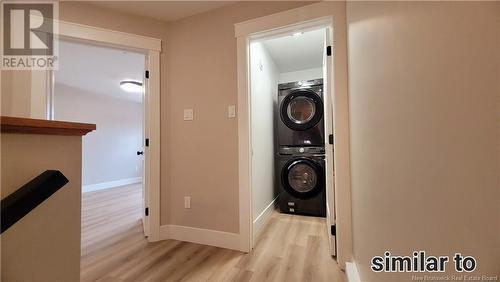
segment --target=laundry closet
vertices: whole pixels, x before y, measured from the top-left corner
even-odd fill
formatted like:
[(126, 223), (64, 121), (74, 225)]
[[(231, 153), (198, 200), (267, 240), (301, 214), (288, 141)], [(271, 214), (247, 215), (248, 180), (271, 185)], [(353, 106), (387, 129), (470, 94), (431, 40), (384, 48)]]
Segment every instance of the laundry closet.
[[(332, 130), (331, 103), (326, 95), (324, 86), (327, 82), (323, 77), (328, 74), (328, 56), (331, 50), (328, 46), (328, 31), (325, 27), (310, 30), (296, 30), (283, 34), (252, 40), (249, 47), (250, 63), (250, 104), (252, 157), (251, 162), (251, 174), (253, 233), (254, 238), (258, 235), (275, 211), (285, 214), (323, 218), (329, 217), (329, 221), (334, 221), (334, 215), (328, 211), (327, 191), (333, 183), (333, 169), (331, 174), (326, 173), (327, 158), (333, 156), (324, 150)], [(331, 191), (328, 196), (333, 199)]]

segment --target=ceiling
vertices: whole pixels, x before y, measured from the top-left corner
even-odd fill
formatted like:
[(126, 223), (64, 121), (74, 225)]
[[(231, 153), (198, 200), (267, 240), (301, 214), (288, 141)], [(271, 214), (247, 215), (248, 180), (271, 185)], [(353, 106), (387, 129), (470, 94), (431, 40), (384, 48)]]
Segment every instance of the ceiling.
[(102, 7), (121, 12), (136, 15), (147, 17), (163, 21), (173, 21), (219, 8), (228, 5), (232, 4), (236, 1), (91, 1), (91, 5)]
[(314, 68), (319, 68), (323, 66), (324, 44), (324, 29), (320, 29), (318, 30), (308, 31), (297, 37), (290, 35), (266, 40), (262, 42), (266, 49), (273, 59), (274, 62), (281, 72), (289, 72)]
[(86, 91), (92, 92), (99, 95), (105, 95), (136, 102), (142, 102), (142, 94), (126, 92), (120, 88), (119, 84), (121, 80), (128, 79), (142, 81), (145, 68), (145, 55), (116, 49), (65, 41), (60, 40), (59, 43), (59, 68), (55, 73), (55, 78), (56, 84), (61, 84)]

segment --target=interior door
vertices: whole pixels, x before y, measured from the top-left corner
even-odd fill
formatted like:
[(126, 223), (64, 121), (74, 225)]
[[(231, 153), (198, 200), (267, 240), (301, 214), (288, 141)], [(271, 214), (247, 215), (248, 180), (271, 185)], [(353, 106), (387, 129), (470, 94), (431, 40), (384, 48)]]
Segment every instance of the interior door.
[[(149, 237), (150, 233), (149, 208), (149, 201), (150, 197), (149, 194), (150, 176), (149, 178), (150, 164), (149, 139), (149, 134), (148, 130), (149, 128), (150, 120), (147, 109), (150, 102), (149, 99), (149, 82), (148, 77), (149, 71), (145, 71), (143, 78), (143, 98), (142, 109), (143, 116), (142, 137), (143, 143), (142, 168), (142, 198), (143, 210), (142, 219), (144, 235)], [(148, 70), (149, 68), (149, 63), (148, 56), (145, 56), (145, 69)]]
[(327, 213), (327, 230), (330, 239), (329, 242), (330, 252), (332, 256), (336, 256), (336, 239), (335, 216), (335, 208), (334, 179), (335, 175), (334, 166), (334, 148), (333, 143), (334, 139), (333, 116), (333, 99), (331, 74), (332, 70), (333, 62), (331, 38), (331, 29), (326, 27), (324, 37), (323, 75), (324, 99), (324, 111), (325, 133), (325, 169)]

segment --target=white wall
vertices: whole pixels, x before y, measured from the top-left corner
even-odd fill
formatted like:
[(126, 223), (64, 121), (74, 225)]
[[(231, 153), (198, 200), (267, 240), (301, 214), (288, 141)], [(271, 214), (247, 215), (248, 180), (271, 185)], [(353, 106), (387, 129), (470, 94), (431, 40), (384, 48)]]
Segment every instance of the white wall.
[(142, 175), (142, 156), (137, 156), (136, 151), (142, 151), (142, 104), (135, 102), (116, 98), (101, 94), (91, 93), (61, 84), (55, 84), (55, 119), (80, 122), (93, 123), (97, 124), (97, 130), (83, 137), (83, 170), (82, 181), (85, 189), (98, 189), (99, 187), (131, 182), (137, 182)]
[(318, 68), (308, 69), (297, 71), (281, 73), (279, 79), (279, 83), (293, 82), (303, 80), (308, 80), (322, 78), (323, 76), (323, 69), (324, 68), (320, 67)]
[(347, 2), (348, 22), (350, 122), (351, 137), (352, 213), (354, 258), (363, 281), (412, 281), (412, 273), (373, 273), (370, 268), (370, 259), (377, 254), (383, 256), (385, 249), (399, 255), (411, 255), (412, 250), (425, 250), (430, 255), (452, 255), (456, 252), (476, 257), (478, 269), (473, 273), (454, 273), (453, 262), (447, 265), (447, 274), (464, 275), (500, 275), (499, 263), (500, 259), (499, 150), (499, 112), (500, 8), (498, 2)]
[[(277, 196), (277, 189), (275, 189), (274, 156), (274, 142), (275, 138), (274, 129), (274, 115), (278, 84), (279, 72), (271, 57), (261, 43), (255, 42), (250, 45), (251, 63), (251, 123), (253, 152), (252, 161), (252, 208), (254, 223), (254, 235), (266, 221), (268, 217), (269, 213), (262, 214)], [(267, 212), (274, 210), (274, 206), (271, 205)]]

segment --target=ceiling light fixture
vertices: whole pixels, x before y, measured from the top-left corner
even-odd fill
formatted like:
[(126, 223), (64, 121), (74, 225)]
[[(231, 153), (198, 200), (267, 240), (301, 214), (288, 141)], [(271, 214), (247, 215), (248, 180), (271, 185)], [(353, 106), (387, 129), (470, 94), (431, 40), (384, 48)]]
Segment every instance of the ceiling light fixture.
[(143, 83), (139, 81), (131, 80), (124, 80), (120, 82), (120, 86), (124, 91), (129, 92), (139, 93), (143, 91)]
[(304, 33), (302, 32), (296, 32), (295, 34), (294, 32), (292, 36), (295, 37), (299, 37)]

